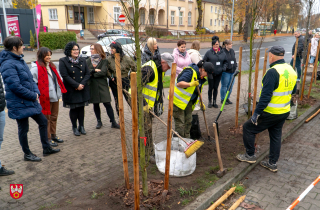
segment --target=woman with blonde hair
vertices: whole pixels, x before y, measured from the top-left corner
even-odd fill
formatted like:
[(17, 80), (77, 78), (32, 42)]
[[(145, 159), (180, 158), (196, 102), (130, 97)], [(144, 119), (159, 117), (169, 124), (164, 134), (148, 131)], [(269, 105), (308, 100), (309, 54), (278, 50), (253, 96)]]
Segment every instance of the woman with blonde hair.
[(200, 49), (200, 41), (196, 40), (192, 42), (191, 49), (187, 51), (189, 54), (190, 58), (192, 62), (193, 63), (197, 64), (201, 59), (202, 61), (202, 57), (199, 51)]
[(310, 63), (310, 67), (313, 67), (313, 63), (315, 62), (316, 54), (317, 54), (317, 50), (319, 39), (319, 33), (317, 32), (311, 40), (311, 52), (310, 56), (311, 54), (309, 65)]
[(148, 38), (147, 42), (144, 48), (142, 55), (142, 65), (146, 63), (151, 60), (153, 60), (157, 66), (158, 72), (160, 68), (162, 73), (161, 58), (161, 56), (158, 45), (157, 46), (157, 41), (155, 38), (151, 37), (149, 38)]

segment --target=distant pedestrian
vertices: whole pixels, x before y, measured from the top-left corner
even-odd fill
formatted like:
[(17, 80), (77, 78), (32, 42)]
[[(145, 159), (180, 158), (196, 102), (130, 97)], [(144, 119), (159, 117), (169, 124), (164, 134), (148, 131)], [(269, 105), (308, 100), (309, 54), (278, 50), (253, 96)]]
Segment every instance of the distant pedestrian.
[[(108, 67), (107, 75), (109, 79), (109, 85), (113, 94), (115, 101), (117, 113), (119, 117), (119, 108), (117, 84), (117, 78), (116, 67), (115, 54), (118, 53), (120, 54), (120, 68), (121, 72), (122, 88), (126, 90), (127, 92), (130, 88), (130, 80), (129, 76), (130, 72), (136, 72), (136, 64), (132, 58), (124, 54), (122, 47), (120, 43), (113, 41), (110, 45), (111, 50), (111, 54), (107, 59), (107, 69)], [(128, 103), (130, 106), (130, 104), (128, 100), (129, 99), (127, 93), (123, 91), (123, 95)]]
[(276, 36), (277, 30), (278, 29), (274, 29), (274, 36)]
[(42, 112), (46, 117), (48, 121), (47, 131), (48, 133), (48, 140), (51, 146), (57, 146), (56, 142), (57, 143), (61, 143), (65, 142), (56, 135), (56, 129), (59, 110), (59, 101), (62, 95), (62, 93), (66, 93), (66, 90), (61, 78), (61, 76), (55, 65), (51, 62), (51, 58), (52, 52), (49, 48), (41, 47), (37, 53), (37, 62), (32, 62), (30, 71), (33, 76), (33, 80), (37, 83), (40, 93), (39, 101), (42, 108)]
[(313, 63), (314, 64), (317, 52), (317, 49), (319, 41), (319, 33), (316, 33), (312, 39), (311, 40), (311, 48), (310, 59), (310, 63), (309, 61), (310, 67), (314, 68), (313, 67)]
[[(79, 136), (82, 134), (85, 135), (86, 133), (84, 126), (84, 118), (85, 106), (88, 106), (90, 98), (90, 92), (89, 87), (87, 83), (90, 78), (90, 74), (85, 58), (79, 57), (80, 49), (77, 43), (72, 41), (66, 44), (64, 54), (67, 56), (59, 59), (59, 67), (60, 71), (67, 92), (62, 95), (63, 102), (63, 106), (70, 109), (69, 115), (72, 124), (72, 128), (74, 135)], [(77, 127), (77, 120), (79, 124), (79, 127)]]
[(231, 80), (234, 73), (237, 68), (237, 63), (234, 50), (232, 48), (232, 41), (230, 40), (224, 40), (222, 49), (225, 54), (226, 54), (227, 58), (228, 65), (226, 71), (224, 72), (222, 72), (221, 85), (220, 94), (221, 98), (221, 102), (222, 104), (224, 100), (227, 92), (228, 87), (231, 85), (230, 91), (227, 99), (225, 105), (232, 104), (232, 103), (229, 99), (231, 94), (234, 82), (234, 80), (232, 84), (231, 83)]
[(200, 51), (201, 47), (200, 46), (200, 41), (196, 40), (192, 42), (191, 49), (188, 50), (187, 52), (188, 52), (192, 63), (198, 64), (199, 61), (202, 60), (202, 57), (199, 51)]
[(98, 104), (102, 103), (106, 109), (107, 114), (110, 120), (112, 128), (120, 128), (120, 126), (116, 123), (113, 110), (111, 103), (111, 97), (108, 82), (106, 77), (107, 75), (107, 62), (105, 52), (100, 44), (97, 43), (90, 46), (91, 58), (87, 58), (87, 63), (90, 73), (90, 80), (87, 82), (90, 87), (90, 103), (93, 103), (94, 112), (96, 116), (97, 122), (96, 129), (100, 129), (102, 126), (100, 105)]
[(292, 35), (294, 35), (294, 28), (292, 28)]
[(311, 43), (311, 39), (313, 38), (313, 31), (311, 30), (310, 29), (307, 35), (306, 33), (307, 42), (308, 44)]
[(160, 70), (162, 73), (161, 67), (162, 69), (161, 60), (161, 56), (158, 45), (157, 46), (157, 41), (155, 38), (151, 37), (150, 38), (149, 37), (142, 53), (142, 65), (146, 63), (151, 60), (153, 60), (155, 63), (159, 71)]
[(214, 68), (213, 73), (208, 73), (208, 84), (209, 82), (208, 99), (209, 101), (208, 108), (218, 108), (218, 106), (216, 102), (217, 95), (218, 93), (218, 89), (220, 81), (221, 81), (222, 73), (226, 71), (228, 64), (226, 54), (223, 52), (219, 42), (219, 37), (215, 36), (212, 39), (212, 48), (205, 53), (203, 60), (206, 62), (210, 62), (213, 64)]
[(185, 66), (186, 67), (192, 63), (188, 52), (186, 50), (186, 42), (183, 40), (179, 40), (177, 43), (177, 49), (176, 47), (173, 51), (174, 61), (175, 64), (176, 62), (176, 79)]
[(48, 155), (60, 152), (60, 149), (53, 149), (48, 142), (47, 127), (47, 120), (41, 111), (42, 109), (38, 101), (40, 94), (37, 84), (33, 80), (33, 78), (28, 66), (23, 59), (23, 40), (17, 36), (9, 36), (4, 41), (5, 50), (0, 53), (0, 69), (3, 79), (5, 85), (8, 114), (9, 117), (16, 120), (18, 125), (18, 132), (20, 144), (24, 153), (24, 160), (29, 161), (40, 161), (42, 160), (30, 151), (28, 142), (29, 118), (30, 116), (38, 125), (43, 151), (43, 155)]
[[(295, 37), (298, 38), (298, 42), (297, 51), (295, 67), (297, 70), (297, 74), (298, 76), (297, 81), (300, 81), (301, 73), (301, 62), (302, 56), (304, 45), (304, 37), (302, 36), (300, 31), (295, 31), (294, 34)], [(294, 55), (295, 51), (295, 46), (296, 42), (294, 42), (294, 44), (292, 48), (292, 59), (290, 63), (291, 66), (293, 66)]]

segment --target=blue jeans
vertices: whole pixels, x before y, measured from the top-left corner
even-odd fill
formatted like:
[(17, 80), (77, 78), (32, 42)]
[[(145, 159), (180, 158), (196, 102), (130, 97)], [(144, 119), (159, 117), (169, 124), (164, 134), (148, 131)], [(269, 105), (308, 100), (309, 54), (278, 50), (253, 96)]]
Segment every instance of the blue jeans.
[[(300, 79), (301, 75), (301, 58), (300, 57), (296, 57), (296, 61), (295, 66), (297, 70), (298, 75), (298, 79)], [(293, 58), (290, 63), (291, 66), (293, 66)]]
[[(227, 92), (227, 90), (230, 85), (233, 74), (234, 73), (223, 72), (222, 74), (221, 83), (221, 87), (220, 92), (221, 100), (225, 100), (224, 99)], [(227, 99), (229, 99), (231, 94), (234, 83), (234, 80), (231, 86), (229, 94)]]
[(309, 64), (313, 64), (315, 61), (316, 56), (315, 58), (315, 56), (311, 56), (310, 59)]
[[(5, 124), (5, 115), (6, 117), (5, 111), (1, 111), (3, 112), (0, 112), (0, 148), (1, 150), (1, 145), (3, 141), (3, 137)], [(1, 161), (0, 159), (0, 170), (2, 166)]]

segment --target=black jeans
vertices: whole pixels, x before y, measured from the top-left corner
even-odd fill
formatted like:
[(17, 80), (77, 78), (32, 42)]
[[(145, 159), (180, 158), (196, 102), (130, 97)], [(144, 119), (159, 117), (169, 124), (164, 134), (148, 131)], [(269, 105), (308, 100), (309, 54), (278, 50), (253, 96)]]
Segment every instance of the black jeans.
[[(114, 114), (113, 109), (110, 102), (106, 102), (108, 103), (103, 103), (104, 107), (105, 106), (107, 114), (109, 117), (111, 123), (114, 122), (115, 122)], [(101, 121), (101, 112), (100, 108), (99, 103), (92, 104), (95, 106), (93, 106), (95, 115), (96, 115), (97, 121)]]
[[(109, 85), (112, 91), (115, 101), (116, 106), (116, 110), (119, 117), (119, 108), (118, 104), (119, 104), (118, 100), (117, 83), (117, 77), (116, 79), (115, 77), (113, 82), (110, 78), (109, 83)], [(122, 78), (122, 89), (129, 91), (130, 87), (130, 81), (129, 77), (124, 77), (126, 78)], [(129, 98), (127, 94), (123, 90), (123, 95), (125, 98), (125, 99), (129, 105), (130, 106)]]
[(72, 123), (73, 128), (77, 128), (77, 119), (79, 122), (79, 126), (84, 126), (84, 108), (86, 107), (82, 106), (81, 107), (73, 108), (75, 109), (70, 109), (69, 115), (70, 117), (70, 119)]
[[(31, 152), (29, 148), (28, 141), (28, 136), (27, 136), (29, 129), (29, 117), (21, 119), (16, 119), (18, 126), (18, 132), (20, 144), (24, 153), (26, 154), (30, 154)], [(31, 116), (31, 118), (38, 124), (39, 128), (40, 138), (42, 144), (42, 148), (45, 149), (50, 147), (49, 142), (48, 144), (47, 125), (47, 118), (41, 113)]]
[(220, 83), (222, 74), (219, 75), (215, 76), (213, 76), (213, 79), (208, 79), (209, 88), (208, 93), (208, 98), (210, 102), (212, 99), (212, 97), (215, 102), (217, 97), (218, 91), (218, 87)]
[(263, 112), (259, 117), (257, 126), (252, 123), (250, 118), (243, 126), (243, 139), (244, 145), (246, 149), (247, 154), (250, 156), (254, 155), (255, 151), (255, 145), (254, 147), (255, 139), (255, 134), (260, 133), (268, 128), (270, 140), (270, 146), (269, 161), (272, 165), (278, 161), (280, 154), (281, 144), (282, 128), (284, 124), (286, 119), (289, 115), (289, 112), (284, 114), (279, 114), (279, 115), (267, 113), (268, 112)]

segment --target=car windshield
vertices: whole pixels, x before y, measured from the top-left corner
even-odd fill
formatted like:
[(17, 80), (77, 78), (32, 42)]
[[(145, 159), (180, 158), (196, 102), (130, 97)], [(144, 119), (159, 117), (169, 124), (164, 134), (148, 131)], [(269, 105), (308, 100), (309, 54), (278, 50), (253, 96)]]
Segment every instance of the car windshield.
[(103, 46), (109, 46), (110, 44), (113, 40), (114, 39), (112, 39), (108, 37), (108, 38), (101, 39), (101, 40), (97, 42), (99, 44)]

